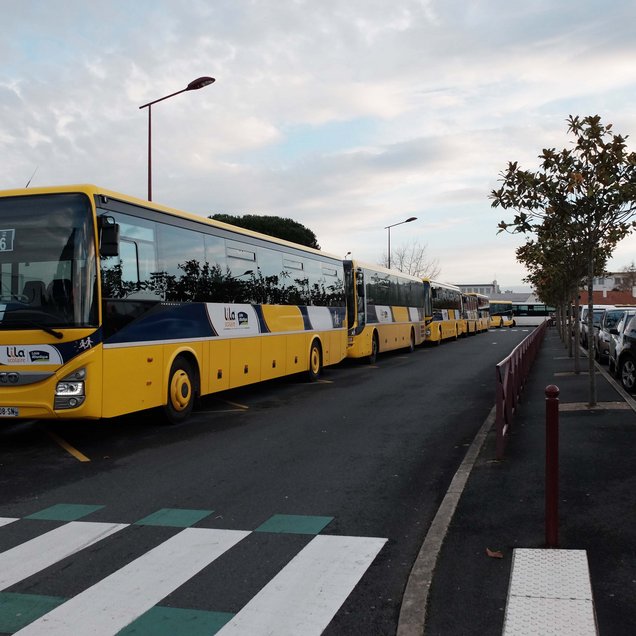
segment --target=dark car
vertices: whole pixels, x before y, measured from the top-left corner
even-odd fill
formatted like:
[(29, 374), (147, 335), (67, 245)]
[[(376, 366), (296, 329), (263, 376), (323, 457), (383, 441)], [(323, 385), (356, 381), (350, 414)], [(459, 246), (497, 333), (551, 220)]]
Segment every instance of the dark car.
[(618, 375), (622, 385), (628, 392), (632, 392), (636, 391), (636, 316), (634, 316), (625, 327), (623, 338), (623, 345), (616, 362)]
[(609, 355), (608, 360), (609, 372), (614, 375), (617, 375), (617, 362), (621, 351), (622, 351), (625, 332), (627, 327), (634, 316), (636, 316), (636, 310), (631, 309), (626, 311), (619, 321), (616, 326), (610, 329)]

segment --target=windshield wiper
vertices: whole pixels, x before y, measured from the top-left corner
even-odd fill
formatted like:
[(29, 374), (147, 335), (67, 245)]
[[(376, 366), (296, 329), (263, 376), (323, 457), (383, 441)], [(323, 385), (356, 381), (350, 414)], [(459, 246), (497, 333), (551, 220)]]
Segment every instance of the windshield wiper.
[(25, 323), (35, 327), (42, 330), (47, 333), (54, 336), (55, 338), (59, 339), (63, 338), (63, 333), (45, 325), (32, 321), (25, 321)]

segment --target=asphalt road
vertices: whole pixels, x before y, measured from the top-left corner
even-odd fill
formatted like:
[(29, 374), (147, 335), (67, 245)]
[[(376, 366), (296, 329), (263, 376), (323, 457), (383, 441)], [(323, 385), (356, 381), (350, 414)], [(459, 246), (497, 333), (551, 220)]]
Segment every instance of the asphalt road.
[[(77, 527), (105, 529), (95, 524), (131, 524), (109, 528), (110, 534), (54, 562), (41, 564), (0, 582), (0, 633), (15, 633), (22, 626), (3, 614), (1, 601), (20, 604), (27, 597), (37, 605), (30, 621), (72, 598), (85, 599), (90, 610), (69, 608), (68, 615), (98, 621), (91, 609), (104, 601), (103, 615), (122, 604), (104, 582), (107, 578), (124, 598), (147, 592), (148, 620), (129, 633), (159, 635), (157, 624), (174, 625), (180, 620), (191, 620), (187, 633), (196, 634), (195, 626), (226, 626), (220, 633), (251, 633), (250, 614), (263, 617), (263, 607), (277, 619), (301, 626), (287, 633), (372, 636), (395, 633), (403, 591), (415, 557), (442, 498), (471, 441), (494, 405), (494, 366), (527, 335), (528, 329), (500, 329), (433, 348), (418, 348), (415, 352), (380, 355), (375, 366), (347, 362), (325, 371), (322, 382), (309, 384), (298, 378), (289, 378), (208, 397), (187, 423), (174, 427), (161, 426), (151, 413), (101, 422), (47, 423), (4, 423), (0, 435), (0, 551), (9, 556), (37, 543), (27, 543), (75, 521)], [(159, 572), (167, 571), (178, 581), (162, 589), (162, 579), (145, 561), (166, 558)], [(51, 625), (36, 621), (24, 633), (54, 633)], [(191, 542), (198, 546), (190, 570), (179, 571), (188, 561)], [(242, 617), (235, 631), (230, 631), (231, 619)], [(333, 599), (323, 597), (324, 590), (335, 590)], [(231, 542), (216, 554), (219, 542)], [(287, 596), (294, 602), (290, 608), (283, 604)]]

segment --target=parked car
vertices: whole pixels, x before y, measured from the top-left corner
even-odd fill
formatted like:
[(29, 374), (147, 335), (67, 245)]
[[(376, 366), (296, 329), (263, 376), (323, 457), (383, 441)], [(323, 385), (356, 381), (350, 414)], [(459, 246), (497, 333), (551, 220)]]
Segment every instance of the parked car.
[(635, 315), (636, 317), (636, 309), (628, 309), (623, 315), (623, 316), (618, 322), (610, 331), (609, 355), (608, 360), (609, 372), (617, 376), (617, 364), (618, 358), (623, 348), (623, 342), (625, 334), (625, 329)]
[(632, 392), (636, 391), (636, 316), (633, 316), (625, 326), (623, 337), (622, 347), (617, 357), (616, 366), (619, 379), (622, 385), (627, 391)]
[[(590, 339), (594, 338), (594, 333), (588, 336), (588, 325), (587, 321), (588, 311), (588, 306), (583, 306), (581, 310), (579, 319), (580, 321), (580, 340), (583, 347), (588, 348), (588, 344)], [(602, 315), (605, 309), (611, 309), (615, 308), (614, 305), (593, 305), (593, 325), (595, 333), (598, 329)]]
[(598, 329), (595, 329), (594, 339), (595, 345), (595, 357), (600, 363), (604, 363), (608, 361), (611, 336), (610, 329), (615, 328), (622, 317), (629, 307), (618, 307), (614, 309), (607, 309), (603, 310), (600, 320)]

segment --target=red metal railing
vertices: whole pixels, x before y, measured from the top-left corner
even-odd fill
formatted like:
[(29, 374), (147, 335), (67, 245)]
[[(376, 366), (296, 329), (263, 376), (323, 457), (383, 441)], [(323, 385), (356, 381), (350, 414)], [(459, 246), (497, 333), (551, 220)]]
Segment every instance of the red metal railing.
[(514, 414), (524, 385), (528, 377), (530, 369), (539, 349), (547, 327), (547, 322), (544, 322), (527, 337), (503, 360), (496, 365), (496, 417), (495, 421), (496, 431), (496, 459), (503, 459), (504, 453)]

